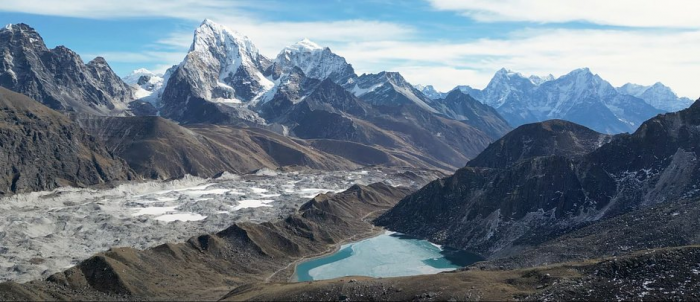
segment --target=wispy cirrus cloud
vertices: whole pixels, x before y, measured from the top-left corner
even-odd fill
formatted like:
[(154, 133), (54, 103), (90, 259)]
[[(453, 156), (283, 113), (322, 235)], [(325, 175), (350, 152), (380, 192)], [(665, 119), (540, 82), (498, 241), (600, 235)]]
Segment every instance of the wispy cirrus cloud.
[(101, 1), (67, 0), (56, 1), (52, 0), (23, 0), (0, 6), (0, 11), (44, 15), (94, 19), (143, 18), (149, 18), (158, 17), (196, 20), (206, 16), (230, 16), (239, 13), (247, 16), (246, 10), (251, 8), (264, 6), (263, 2), (253, 1), (238, 1), (216, 0), (203, 1), (193, 0), (150, 0), (146, 2), (137, 0)]
[(580, 21), (603, 25), (638, 27), (700, 28), (700, 18), (697, 17), (697, 13), (700, 9), (700, 2), (695, 0), (667, 0), (663, 1), (649, 0), (589, 0), (585, 1), (571, 0), (501, 0), (497, 1), (489, 0), (427, 0), (435, 9), (454, 11), (476, 20), (487, 22), (522, 21), (545, 23), (560, 23)]

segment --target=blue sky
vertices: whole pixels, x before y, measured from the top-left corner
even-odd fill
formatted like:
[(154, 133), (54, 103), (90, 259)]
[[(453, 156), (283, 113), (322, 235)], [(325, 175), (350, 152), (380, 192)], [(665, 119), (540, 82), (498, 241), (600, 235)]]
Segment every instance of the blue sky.
[(483, 88), (495, 71), (503, 67), (529, 75), (563, 74), (580, 67), (588, 67), (615, 85), (631, 82), (648, 85), (661, 80), (681, 95), (696, 98), (700, 95), (696, 78), (700, 68), (700, 57), (695, 54), (700, 47), (700, 20), (693, 14), (700, 10), (698, 1), (683, 0), (651, 1), (644, 0), (586, 1), (556, 0), (350, 0), (239, 1), (211, 0), (202, 4), (194, 0), (150, 0), (147, 5), (139, 1), (23, 0), (0, 3), (0, 20), (4, 23), (26, 23), (36, 28), (50, 47), (64, 45), (76, 51), (87, 61), (98, 55), (104, 56), (118, 74), (123, 75), (142, 67), (158, 71), (180, 62), (188, 49), (194, 30), (205, 17), (249, 36), (265, 56), (274, 57), (282, 47), (307, 38), (345, 57), (359, 72), (400, 71), (413, 84), (432, 84), (443, 91), (460, 84)]

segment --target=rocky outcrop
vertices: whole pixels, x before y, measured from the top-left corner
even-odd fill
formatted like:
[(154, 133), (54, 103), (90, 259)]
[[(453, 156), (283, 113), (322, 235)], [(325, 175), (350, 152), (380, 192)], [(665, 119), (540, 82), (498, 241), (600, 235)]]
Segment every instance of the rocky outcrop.
[(14, 24), (0, 30), (0, 86), (26, 95), (53, 109), (98, 115), (107, 115), (124, 114), (128, 107), (128, 102), (132, 101), (134, 97), (132, 89), (115, 74), (103, 58), (99, 57), (85, 64), (78, 54), (63, 46), (59, 46), (53, 49), (48, 49), (39, 34), (32, 28), (24, 24)]
[(0, 88), (0, 170), (2, 174), (0, 178), (0, 196), (17, 193), (52, 189), (62, 186), (87, 186), (134, 179), (134, 176), (125, 162), (115, 156), (99, 141), (89, 135), (67, 117), (23, 95)]

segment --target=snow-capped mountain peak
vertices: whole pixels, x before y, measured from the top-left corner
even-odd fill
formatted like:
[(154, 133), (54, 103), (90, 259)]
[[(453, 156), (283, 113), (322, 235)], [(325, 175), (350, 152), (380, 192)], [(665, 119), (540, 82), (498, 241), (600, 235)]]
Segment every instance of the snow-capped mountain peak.
[(140, 82), (144, 82), (142, 78), (147, 77), (151, 78), (152, 77), (158, 77), (162, 78), (163, 74), (157, 74), (147, 69), (143, 68), (140, 68), (133, 71), (128, 75), (122, 78), (122, 80), (126, 83), (130, 85), (142, 85), (138, 83)]
[(164, 76), (161, 74), (157, 74), (145, 68), (141, 68), (133, 71), (128, 75), (122, 78), (122, 80), (133, 88), (136, 99), (140, 99), (156, 105), (158, 100), (156, 99), (161, 94), (164, 83)]
[(320, 80), (331, 79), (336, 83), (342, 85), (356, 77), (354, 70), (350, 64), (348, 64), (344, 58), (334, 53), (327, 47), (322, 47), (315, 43), (307, 39), (303, 40), (284, 48), (279, 54), (275, 60), (273, 68), (277, 74), (275, 78), (282, 75), (290, 73), (292, 68), (297, 67), (302, 70), (305, 76), (311, 78)]
[(676, 93), (672, 91), (672, 89), (659, 82), (649, 86), (640, 85), (636, 84), (628, 83), (618, 88), (617, 91), (623, 94), (634, 96), (643, 100), (650, 105), (658, 109), (670, 112), (681, 110), (690, 106), (693, 102), (691, 99), (683, 97), (678, 97)]
[(285, 47), (285, 51), (310, 51), (323, 50), (324, 48), (306, 38), (304, 38), (304, 39), (292, 45)]
[[(193, 43), (189, 52), (195, 52), (202, 56), (206, 63), (213, 64), (223, 64), (224, 70), (230, 73), (235, 72), (238, 66), (243, 65), (250, 65), (258, 67), (260, 54), (257, 48), (248, 37), (224, 26), (216, 23), (206, 18), (202, 23), (195, 31)], [(229, 76), (225, 72), (221, 74), (224, 77)]]
[(528, 78), (534, 85), (538, 86), (546, 82), (547, 82), (551, 81), (555, 79), (553, 75), (551, 74), (548, 75), (543, 77), (532, 75)]
[(269, 64), (269, 60), (260, 54), (257, 48), (248, 37), (206, 18), (195, 31), (192, 46), (184, 61), (180, 64), (179, 69), (183, 70), (191, 81), (199, 83), (194, 86), (197, 94), (205, 99), (226, 104), (236, 104), (255, 100), (272, 87), (273, 83), (264, 77), (262, 73)]
[(419, 85), (414, 85), (414, 89), (415, 88), (424, 94), (424, 95), (433, 100), (445, 98), (446, 97), (448, 93), (438, 91), (431, 85), (425, 85), (417, 84)]
[(433, 100), (427, 97), (408, 82), (397, 72), (386, 72), (384, 71), (376, 74), (364, 74), (358, 78), (356, 82), (351, 83), (347, 88), (354, 94), (369, 103), (377, 105), (395, 105), (405, 103), (413, 103), (426, 110), (432, 112), (438, 112), (429, 105), (433, 103)]

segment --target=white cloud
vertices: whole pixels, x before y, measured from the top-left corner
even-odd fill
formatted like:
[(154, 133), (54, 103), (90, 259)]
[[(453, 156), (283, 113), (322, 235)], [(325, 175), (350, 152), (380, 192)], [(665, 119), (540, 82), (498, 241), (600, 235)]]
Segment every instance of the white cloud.
[(543, 75), (550, 74), (561, 75), (577, 68), (588, 67), (615, 85), (633, 82), (648, 85), (660, 80), (682, 95), (694, 98), (700, 97), (697, 80), (697, 73), (700, 68), (700, 58), (695, 53), (700, 47), (700, 31), (668, 32), (664, 31), (572, 30), (522, 31), (507, 39), (483, 39), (465, 43), (419, 43), (403, 42), (359, 43), (348, 45), (337, 50), (339, 54), (344, 56), (361, 72), (376, 72), (386, 69), (404, 72), (407, 79), (413, 83), (432, 84), (443, 90), (447, 90), (459, 84), (465, 84), (480, 88), (484, 87), (495, 71), (503, 67), (529, 74)]
[(98, 19), (132, 18), (147, 17), (168, 17), (182, 19), (201, 19), (205, 16), (215, 16), (226, 17), (241, 13), (247, 8), (260, 6), (259, 1), (237, 1), (215, 0), (202, 1), (196, 0), (150, 0), (145, 2), (140, 0), (96, 1), (74, 0), (23, 0), (21, 1), (13, 1), (0, 7), (0, 11), (81, 18)]
[(581, 1), (576, 0), (428, 0), (435, 9), (455, 11), (478, 21), (492, 22), (503, 21), (525, 21), (547, 23), (559, 23), (575, 21), (583, 21), (605, 25), (640, 27), (700, 28), (700, 18), (696, 15), (700, 10), (700, 1), (694, 0), (592, 0)]

